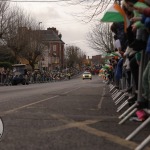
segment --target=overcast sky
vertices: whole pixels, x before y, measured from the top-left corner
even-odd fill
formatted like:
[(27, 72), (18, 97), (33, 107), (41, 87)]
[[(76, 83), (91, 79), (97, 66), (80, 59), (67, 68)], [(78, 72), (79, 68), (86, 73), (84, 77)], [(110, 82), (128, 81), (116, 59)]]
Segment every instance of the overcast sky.
[[(46, 30), (49, 27), (56, 27), (58, 31), (62, 34), (62, 40), (68, 45), (73, 45), (77, 46), (81, 48), (81, 50), (85, 52), (87, 56), (91, 56), (99, 54), (99, 53), (93, 50), (89, 47), (88, 46), (86, 39), (86, 36), (89, 30), (91, 30), (91, 25), (95, 22), (93, 21), (89, 23), (85, 23), (81, 21), (78, 21), (82, 18), (78, 18), (72, 15), (75, 13), (79, 13), (85, 11), (84, 10), (81, 6), (77, 5), (78, 6), (73, 6), (69, 5), (64, 2), (39, 2), (16, 2), (18, 6), (22, 8), (33, 16), (34, 16), (37, 21), (42, 22), (42, 24), (41, 25), (45, 27)], [(19, 1), (24, 1), (22, 0), (16, 0)], [(33, 1), (35, 0), (31, 0)], [(48, 0), (44, 0), (46, 1)]]

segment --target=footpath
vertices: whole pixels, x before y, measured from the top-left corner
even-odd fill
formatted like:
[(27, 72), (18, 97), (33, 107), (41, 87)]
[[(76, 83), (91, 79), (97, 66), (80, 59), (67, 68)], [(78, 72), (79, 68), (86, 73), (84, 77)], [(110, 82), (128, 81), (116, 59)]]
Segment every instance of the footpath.
[[(133, 114), (129, 117), (126, 117), (134, 110), (134, 106), (125, 116), (124, 113), (131, 108), (127, 103), (124, 107), (121, 108), (121, 106), (125, 103), (126, 99), (125, 95), (122, 94), (125, 94), (121, 92), (116, 89), (117, 88), (112, 89), (113, 87), (113, 85), (104, 83), (102, 99), (103, 106), (100, 111), (100, 115), (103, 116), (103, 120), (100, 125), (99, 127), (97, 124), (97, 128), (99, 128), (99, 130), (107, 130), (105, 131), (113, 135), (116, 135), (116, 144), (117, 142), (120, 143), (121, 141), (122, 148), (119, 149), (124, 150), (130, 149), (141, 150), (150, 150), (150, 122), (150, 117), (146, 120), (142, 122), (137, 121), (135, 120), (131, 120), (131, 116), (132, 118), (135, 114), (136, 113), (131, 113)], [(133, 136), (132, 134), (137, 130), (138, 128), (139, 132)], [(141, 128), (140, 125), (145, 126)], [(142, 130), (139, 130), (139, 126), (141, 129)], [(105, 128), (101, 127), (104, 126), (105, 126)], [(119, 99), (121, 100), (119, 103)], [(144, 123), (147, 125), (143, 125)], [(110, 138), (114, 138), (113, 136)], [(149, 122), (149, 123), (147, 123), (145, 122)], [(144, 142), (144, 143), (141, 142), (145, 141)], [(124, 115), (123, 117), (121, 116)], [(127, 147), (125, 146), (128, 145)]]

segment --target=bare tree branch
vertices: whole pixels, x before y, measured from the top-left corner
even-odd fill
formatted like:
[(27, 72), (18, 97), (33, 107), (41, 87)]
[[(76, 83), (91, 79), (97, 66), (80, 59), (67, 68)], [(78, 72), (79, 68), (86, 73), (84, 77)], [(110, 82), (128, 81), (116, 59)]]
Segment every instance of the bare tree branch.
[(77, 18), (82, 18), (81, 20), (87, 23), (88, 22), (89, 22), (93, 19), (98, 17), (105, 9), (106, 11), (106, 9), (111, 2), (112, 2), (113, 4), (114, 0), (89, 0), (91, 1), (87, 0), (72, 0), (72, 1), (67, 3), (70, 5), (79, 5), (83, 7), (83, 9), (84, 7), (83, 12), (78, 12), (73, 15), (79, 17)]
[(83, 58), (85, 54), (79, 47), (75, 46), (70, 45), (72, 46), (67, 46), (66, 49), (65, 53), (66, 57), (66, 60), (67, 66), (71, 67), (75, 67), (78, 63), (79, 66), (82, 66)]
[(92, 30), (92, 31), (88, 33), (87, 38), (88, 43), (91, 48), (102, 53), (105, 52), (112, 51), (113, 49), (113, 36), (111, 31), (110, 30), (110, 25), (108, 24), (100, 23), (102, 24), (95, 25)]

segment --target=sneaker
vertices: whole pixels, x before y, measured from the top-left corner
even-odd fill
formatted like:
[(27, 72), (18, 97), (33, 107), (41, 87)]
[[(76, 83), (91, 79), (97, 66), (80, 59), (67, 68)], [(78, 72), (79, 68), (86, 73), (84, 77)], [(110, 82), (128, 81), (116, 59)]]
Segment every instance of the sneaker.
[(132, 88), (134, 87), (129, 87), (120, 91), (122, 92), (126, 93), (124, 92), (130, 92), (128, 93), (132, 92)]
[(142, 122), (144, 120), (142, 120), (137, 117), (132, 117), (128, 120), (133, 121)]

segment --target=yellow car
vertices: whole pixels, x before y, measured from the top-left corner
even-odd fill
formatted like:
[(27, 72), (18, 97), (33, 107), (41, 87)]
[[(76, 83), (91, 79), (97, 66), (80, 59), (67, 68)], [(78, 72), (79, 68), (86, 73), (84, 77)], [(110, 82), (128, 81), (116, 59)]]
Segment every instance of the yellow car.
[(82, 79), (85, 80), (83, 79), (88, 79), (92, 80), (92, 74), (91, 73), (86, 71), (86, 73), (85, 71), (82, 75)]

